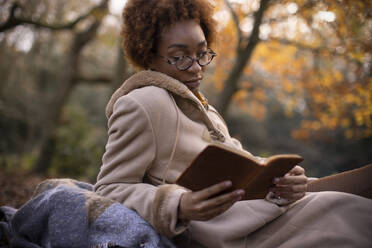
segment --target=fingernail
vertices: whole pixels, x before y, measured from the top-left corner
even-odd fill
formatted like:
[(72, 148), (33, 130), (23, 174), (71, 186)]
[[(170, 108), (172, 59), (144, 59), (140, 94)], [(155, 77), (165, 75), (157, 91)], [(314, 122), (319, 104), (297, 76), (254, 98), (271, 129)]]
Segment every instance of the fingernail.
[(279, 182), (279, 178), (277, 176), (276, 179), (275, 177), (273, 181), (275, 185), (276, 184)]
[(240, 196), (244, 194), (244, 190), (239, 190), (235, 191), (236, 196), (237, 195), (241, 195)]
[(228, 187), (232, 186), (232, 182), (230, 181), (226, 181), (225, 184), (225, 186), (229, 186)]

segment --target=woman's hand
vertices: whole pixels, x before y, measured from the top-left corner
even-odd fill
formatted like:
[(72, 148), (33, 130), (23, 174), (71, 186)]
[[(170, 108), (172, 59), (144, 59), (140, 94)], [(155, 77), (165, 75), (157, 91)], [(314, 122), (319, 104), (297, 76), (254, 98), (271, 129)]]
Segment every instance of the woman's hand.
[(244, 194), (244, 190), (238, 190), (228, 193), (216, 196), (215, 195), (229, 189), (232, 185), (231, 181), (227, 181), (209, 187), (199, 191), (193, 192), (189, 192), (182, 194), (179, 207), (179, 218), (182, 220), (194, 220), (205, 221), (211, 219), (216, 216), (224, 212), (228, 209), (237, 201), (241, 199)]
[(301, 166), (296, 166), (283, 177), (279, 178), (275, 178), (274, 181), (275, 186), (270, 189), (275, 195), (275, 196), (287, 199), (288, 203), (292, 203), (304, 197), (307, 190), (307, 178), (305, 175), (305, 171)]

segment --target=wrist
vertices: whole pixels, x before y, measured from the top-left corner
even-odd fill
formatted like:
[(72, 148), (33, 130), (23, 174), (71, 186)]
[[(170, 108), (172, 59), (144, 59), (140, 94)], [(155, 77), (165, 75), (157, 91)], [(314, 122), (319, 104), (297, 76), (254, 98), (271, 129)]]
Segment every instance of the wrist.
[(177, 213), (178, 211), (178, 219), (182, 222), (186, 221), (188, 220), (185, 215), (184, 215), (182, 206), (183, 204), (183, 198), (185, 194), (184, 192), (183, 195), (182, 193), (180, 199), (179, 203)]

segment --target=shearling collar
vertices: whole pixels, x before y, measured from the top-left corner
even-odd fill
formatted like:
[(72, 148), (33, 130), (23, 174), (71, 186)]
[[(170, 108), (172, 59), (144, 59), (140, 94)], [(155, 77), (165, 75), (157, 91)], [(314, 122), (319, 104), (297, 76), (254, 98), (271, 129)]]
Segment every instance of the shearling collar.
[(147, 86), (156, 86), (167, 90), (184, 98), (190, 99), (194, 102), (198, 103), (199, 102), (195, 95), (182, 83), (175, 79), (162, 73), (154, 71), (146, 70), (147, 71), (142, 71), (135, 74), (126, 80), (119, 89), (115, 91), (110, 100), (106, 108), (106, 115), (108, 119), (112, 115), (114, 103), (122, 96), (127, 94), (133, 90), (139, 88)]
[(199, 100), (184, 84), (177, 80), (165, 74), (158, 72), (149, 70), (145, 70), (137, 73), (132, 76), (125, 81), (120, 88), (115, 91), (106, 107), (106, 116), (108, 119), (112, 115), (115, 102), (122, 96), (127, 94), (133, 90), (139, 88), (147, 86), (154, 86), (162, 88), (167, 90), (174, 94), (175, 94), (192, 101), (200, 112), (208, 129), (213, 137), (221, 141), (225, 139), (222, 133), (217, 129), (209, 118), (205, 109), (202, 104)]

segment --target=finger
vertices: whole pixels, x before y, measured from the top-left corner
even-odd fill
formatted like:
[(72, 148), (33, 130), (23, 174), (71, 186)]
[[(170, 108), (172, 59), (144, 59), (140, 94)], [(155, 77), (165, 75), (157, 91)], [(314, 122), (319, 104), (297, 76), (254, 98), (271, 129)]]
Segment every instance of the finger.
[(225, 190), (230, 188), (232, 185), (231, 181), (226, 181), (218, 184), (216, 184), (202, 190), (195, 192), (196, 193), (195, 195), (197, 199), (198, 200), (207, 199)]
[(305, 173), (305, 169), (300, 166), (296, 165), (289, 173), (289, 174), (294, 175), (304, 175)]
[(202, 209), (215, 209), (215, 208), (232, 202), (233, 203), (240, 200), (244, 194), (245, 193), (244, 190), (236, 190), (236, 191), (229, 193), (224, 194), (220, 196), (214, 197), (208, 200), (204, 201), (201, 205)]
[(304, 197), (305, 195), (305, 193), (303, 192), (301, 193), (285, 193), (278, 195), (281, 197), (288, 200), (289, 201), (293, 202), (298, 200)]
[(274, 183), (278, 185), (296, 184), (306, 184), (307, 182), (307, 177), (303, 175), (298, 175), (294, 176), (286, 175), (286, 176), (279, 178), (274, 179)]
[(210, 220), (210, 219), (215, 217), (221, 214), (230, 208), (236, 201), (232, 201), (234, 202), (229, 202), (212, 209), (203, 213), (201, 217), (202, 219), (200, 220)]
[(296, 184), (294, 185), (288, 185), (278, 186), (270, 188), (270, 192), (271, 191), (274, 193), (297, 193), (306, 192), (307, 190), (307, 184)]

